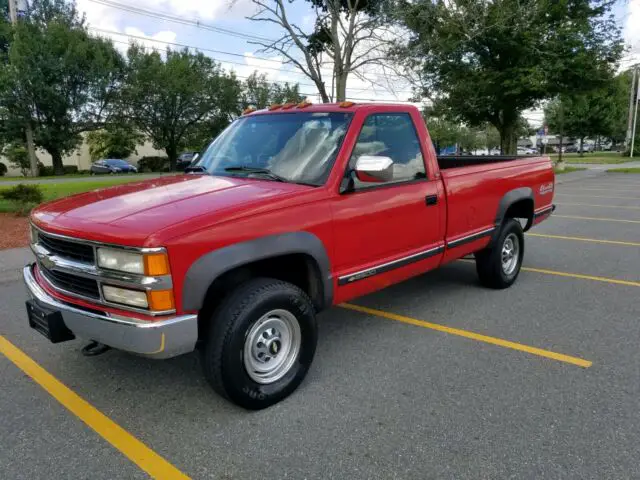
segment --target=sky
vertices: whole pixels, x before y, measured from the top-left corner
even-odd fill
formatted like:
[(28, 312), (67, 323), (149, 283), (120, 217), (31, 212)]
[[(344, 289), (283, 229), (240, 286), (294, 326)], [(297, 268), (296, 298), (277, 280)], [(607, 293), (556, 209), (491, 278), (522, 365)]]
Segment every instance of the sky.
[[(251, 0), (137, 0), (133, 2), (125, 0), (76, 0), (78, 9), (85, 14), (93, 34), (111, 37), (119, 49), (125, 52), (129, 41), (134, 40), (147, 46), (163, 50), (167, 46), (165, 42), (181, 44), (199, 48), (207, 55), (219, 61), (225, 69), (234, 70), (242, 80), (256, 70), (267, 75), (271, 82), (296, 82), (300, 84), (300, 91), (312, 101), (319, 101), (315, 87), (309, 79), (297, 72), (293, 66), (284, 62), (284, 58), (271, 53), (260, 52), (260, 47), (251, 43), (250, 36), (271, 39), (278, 38), (280, 31), (278, 26), (264, 22), (255, 22), (245, 18), (255, 13), (255, 7)], [(411, 95), (410, 85), (398, 76), (377, 74), (373, 72), (369, 75), (375, 83), (387, 86), (375, 86), (352, 75), (348, 79), (347, 98), (359, 101), (371, 100), (380, 101), (406, 101)], [(624, 37), (629, 50), (624, 57), (622, 67), (640, 62), (640, 0), (619, 0), (612, 12), (620, 26), (624, 28)], [(313, 16), (308, 2), (298, 0), (287, 4), (289, 20), (308, 32), (313, 25)], [(532, 125), (541, 125), (543, 115), (541, 110), (530, 110), (524, 113)], [(126, 10), (133, 8), (144, 9), (145, 15)], [(158, 16), (175, 17), (170, 20)]]

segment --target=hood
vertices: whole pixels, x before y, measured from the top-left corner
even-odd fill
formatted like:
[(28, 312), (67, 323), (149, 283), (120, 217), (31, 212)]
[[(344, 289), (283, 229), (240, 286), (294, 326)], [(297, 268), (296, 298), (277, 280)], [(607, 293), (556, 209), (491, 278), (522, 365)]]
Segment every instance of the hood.
[(288, 197), (314, 188), (300, 185), (263, 180), (232, 177), (217, 177), (206, 175), (177, 175), (114, 186), (68, 197), (41, 205), (32, 214), (32, 219), (35, 224), (47, 231), (86, 239), (126, 245), (143, 245), (147, 237), (169, 227), (205, 216), (208, 223), (214, 223), (272, 203), (277, 199)]

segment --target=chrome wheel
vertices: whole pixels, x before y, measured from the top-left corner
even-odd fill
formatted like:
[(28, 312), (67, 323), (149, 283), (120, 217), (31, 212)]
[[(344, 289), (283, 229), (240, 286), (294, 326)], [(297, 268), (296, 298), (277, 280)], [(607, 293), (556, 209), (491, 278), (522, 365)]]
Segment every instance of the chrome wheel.
[(508, 276), (512, 275), (515, 271), (518, 265), (520, 244), (518, 236), (512, 232), (506, 237), (502, 247), (501, 258), (503, 273)]
[(301, 332), (298, 320), (292, 313), (286, 310), (278, 309), (269, 312), (262, 316), (252, 327), (245, 338), (244, 351), (244, 364), (246, 372), (253, 381), (262, 384), (272, 383), (282, 378), (291, 369), (299, 354), (301, 343)]

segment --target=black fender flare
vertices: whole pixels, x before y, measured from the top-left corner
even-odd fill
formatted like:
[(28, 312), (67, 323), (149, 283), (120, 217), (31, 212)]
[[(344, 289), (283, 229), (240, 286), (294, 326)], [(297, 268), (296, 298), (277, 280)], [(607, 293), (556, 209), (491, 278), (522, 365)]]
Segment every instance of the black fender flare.
[[(495, 225), (496, 227), (492, 235), (489, 245), (493, 245), (498, 236), (507, 211), (514, 204), (522, 200), (530, 200), (535, 210), (535, 200), (533, 190), (529, 187), (521, 187), (509, 191), (503, 195), (498, 205), (498, 208), (495, 219)], [(532, 226), (533, 218), (533, 210), (532, 215), (528, 220), (524, 230), (528, 230)]]
[(256, 261), (289, 254), (305, 254), (311, 257), (317, 264), (323, 289), (321, 303), (318, 307), (327, 309), (333, 302), (333, 283), (329, 258), (324, 245), (320, 239), (312, 233), (300, 231), (266, 236), (251, 240), (230, 245), (207, 253), (198, 258), (189, 268), (184, 279), (182, 291), (182, 307), (184, 311), (197, 311), (201, 309), (210, 285), (223, 274), (236, 268)]

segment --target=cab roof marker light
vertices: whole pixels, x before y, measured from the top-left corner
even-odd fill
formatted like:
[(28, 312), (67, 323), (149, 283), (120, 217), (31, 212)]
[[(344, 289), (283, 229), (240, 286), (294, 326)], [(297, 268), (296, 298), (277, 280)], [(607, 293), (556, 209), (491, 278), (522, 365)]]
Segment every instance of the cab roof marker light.
[(340, 102), (339, 105), (340, 108), (348, 108), (353, 106), (354, 104), (355, 106), (355, 102), (347, 101), (342, 101), (344, 102)]
[(257, 110), (256, 107), (251, 106), (245, 109), (244, 109), (242, 114), (245, 115), (249, 114)]
[(282, 104), (274, 104), (270, 106), (269, 106), (268, 110), (271, 111), (276, 110), (282, 107)]
[(285, 103), (282, 107), (283, 111), (285, 109), (290, 109), (296, 106), (296, 103)]
[(301, 108), (300, 109), (308, 107), (312, 105), (312, 102), (307, 101), (303, 101), (299, 103), (298, 102), (297, 108)]

